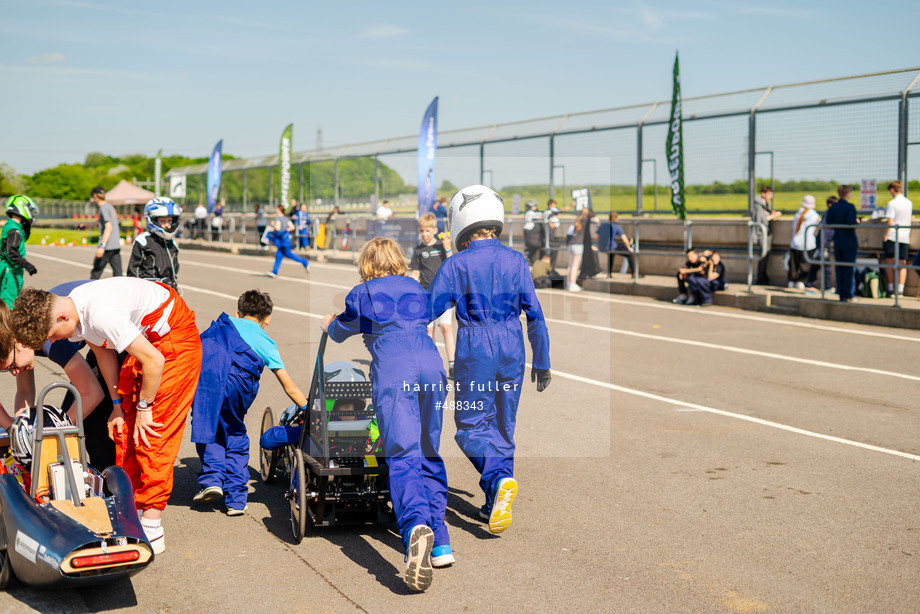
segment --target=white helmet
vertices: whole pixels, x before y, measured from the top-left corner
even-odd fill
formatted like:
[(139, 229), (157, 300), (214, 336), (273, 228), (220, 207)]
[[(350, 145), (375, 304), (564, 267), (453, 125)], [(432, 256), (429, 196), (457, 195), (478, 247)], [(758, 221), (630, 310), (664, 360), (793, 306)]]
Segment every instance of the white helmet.
[[(182, 212), (182, 208), (169, 198), (165, 197), (159, 197), (149, 200), (144, 209), (145, 219), (148, 230), (152, 233), (166, 239), (171, 239), (177, 234), (180, 225), (179, 222)], [(167, 224), (162, 223), (161, 218), (169, 218), (174, 218)]]
[(504, 216), (504, 203), (500, 196), (491, 188), (481, 185), (471, 185), (458, 191), (451, 199), (448, 214), (448, 223), (452, 240), (457, 250), (461, 251), (468, 247), (471, 235), (478, 230), (484, 228), (495, 228), (499, 236), (503, 228)]
[[(35, 408), (31, 408), (28, 414), (21, 414), (17, 416), (10, 428), (10, 447), (12, 455), (17, 462), (27, 469), (31, 467), (33, 452), (35, 424)], [(44, 428), (57, 428), (73, 425), (63, 410), (54, 406), (45, 404), (43, 412)]]

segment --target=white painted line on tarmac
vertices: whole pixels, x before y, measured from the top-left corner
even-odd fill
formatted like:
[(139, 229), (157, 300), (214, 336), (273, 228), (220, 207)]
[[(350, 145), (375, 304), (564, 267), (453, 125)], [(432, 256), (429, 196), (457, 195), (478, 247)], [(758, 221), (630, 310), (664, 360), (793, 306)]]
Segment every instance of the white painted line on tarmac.
[[(693, 411), (709, 413), (740, 420), (768, 427), (814, 438), (905, 458), (916, 461), (920, 461), (920, 456), (900, 451), (815, 432), (742, 414), (686, 402), (639, 390), (624, 387), (559, 371), (553, 369), (551, 375), (592, 385), (627, 394), (661, 402), (678, 407), (678, 411)], [(526, 363), (526, 367), (533, 366)]]
[[(920, 456), (882, 447), (819, 433), (754, 417), (691, 403), (684, 402), (659, 395), (629, 388), (560, 371), (554, 369), (551, 373), (559, 377), (661, 402), (676, 406), (678, 410), (706, 412), (753, 423), (806, 436), (918, 461), (920, 461)], [(185, 289), (234, 301), (239, 298), (225, 293), (195, 287), (183, 286)], [(276, 306), (275, 310), (322, 320), (323, 315)], [(51, 256), (40, 255), (47, 259), (69, 265), (84, 267), (86, 263), (80, 263)], [(531, 363), (526, 363), (525, 368), (532, 368)]]
[(584, 328), (638, 338), (710, 349), (791, 362), (825, 368), (887, 376), (920, 382), (920, 376), (916, 376), (890, 371), (795, 357), (787, 355), (691, 340), (662, 336), (569, 321), (545, 318), (545, 322)]
[(691, 307), (632, 300), (586, 295), (585, 291), (575, 296), (568, 292), (560, 290), (545, 290), (537, 290), (538, 294), (545, 294), (565, 297), (575, 299), (625, 305), (650, 309), (655, 309), (680, 312), (693, 316), (726, 318), (811, 329), (830, 332), (890, 339), (901, 341), (920, 343), (920, 337), (916, 337), (866, 330), (839, 327), (795, 321), (789, 318), (796, 316), (779, 316), (771, 317), (734, 313), (728, 312), (717, 308), (695, 309)]
[[(684, 345), (790, 362), (824, 368), (886, 376), (920, 382), (920, 377), (896, 372), (795, 357), (791, 356), (737, 347), (649, 334), (564, 320), (546, 318), (547, 323), (583, 328), (638, 338)], [(279, 279), (344, 290), (350, 290), (352, 286), (314, 281), (297, 277), (278, 276)], [(223, 293), (184, 285), (181, 286), (185, 290), (195, 291), (225, 298), (235, 301), (239, 297), (231, 297)], [(213, 269), (239, 273), (239, 269), (220, 265), (197, 263), (201, 266)], [(58, 258), (52, 256), (42, 255), (43, 258), (83, 268), (84, 264)], [(280, 311), (289, 313), (322, 318), (320, 315), (279, 307), (275, 307)]]

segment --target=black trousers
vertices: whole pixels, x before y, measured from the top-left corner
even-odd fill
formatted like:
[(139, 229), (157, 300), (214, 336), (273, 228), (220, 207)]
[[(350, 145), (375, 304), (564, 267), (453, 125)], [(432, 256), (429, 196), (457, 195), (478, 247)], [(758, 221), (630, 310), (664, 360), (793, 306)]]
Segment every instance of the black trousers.
[(94, 259), (92, 270), (90, 275), (90, 279), (99, 279), (107, 265), (111, 265), (113, 276), (122, 276), (121, 255), (119, 250), (105, 250), (102, 257), (98, 257)]

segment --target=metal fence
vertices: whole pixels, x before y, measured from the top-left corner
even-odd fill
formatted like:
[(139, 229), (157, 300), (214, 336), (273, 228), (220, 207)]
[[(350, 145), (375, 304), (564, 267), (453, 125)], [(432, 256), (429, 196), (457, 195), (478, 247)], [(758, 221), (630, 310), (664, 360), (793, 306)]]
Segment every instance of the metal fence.
[[(919, 67), (885, 72), (782, 85), (683, 99), (686, 185), (710, 187), (701, 194), (688, 193), (688, 212), (749, 212), (759, 181), (820, 181), (855, 184), (863, 179), (902, 180), (906, 187), (910, 179), (920, 177), (920, 164), (910, 161), (920, 143)], [(564, 206), (568, 188), (592, 186), (595, 210), (633, 211), (639, 214), (671, 210), (667, 203), (669, 179), (664, 150), (671, 101), (660, 102), (438, 132), (437, 180), (459, 186), (478, 183), (490, 184), (504, 194), (522, 193), (525, 198), (557, 198)], [(373, 202), (401, 195), (409, 204), (416, 170), (417, 134), (293, 154), (291, 195), (312, 204), (368, 207)], [(227, 199), (247, 211), (253, 202), (274, 202), (278, 155), (225, 161), (221, 172), (241, 175)], [(207, 164), (172, 168), (165, 176), (185, 176), (188, 200), (203, 200)], [(355, 178), (354, 165), (373, 166), (373, 184)], [(798, 202), (783, 203), (783, 190), (777, 190), (777, 207), (793, 208)]]

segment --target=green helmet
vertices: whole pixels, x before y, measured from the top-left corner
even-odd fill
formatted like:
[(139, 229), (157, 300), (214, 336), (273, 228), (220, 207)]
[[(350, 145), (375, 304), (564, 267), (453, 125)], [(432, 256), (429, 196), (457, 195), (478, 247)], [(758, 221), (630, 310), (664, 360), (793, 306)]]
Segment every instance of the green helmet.
[(10, 218), (15, 214), (22, 218), (25, 222), (30, 224), (38, 216), (38, 207), (28, 196), (22, 195), (13, 195), (7, 201), (6, 213)]

